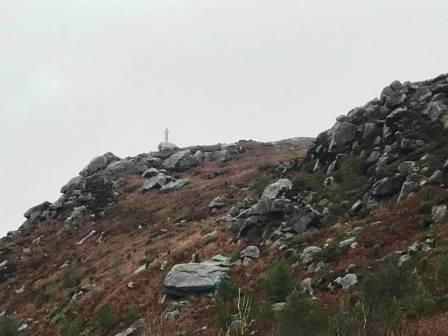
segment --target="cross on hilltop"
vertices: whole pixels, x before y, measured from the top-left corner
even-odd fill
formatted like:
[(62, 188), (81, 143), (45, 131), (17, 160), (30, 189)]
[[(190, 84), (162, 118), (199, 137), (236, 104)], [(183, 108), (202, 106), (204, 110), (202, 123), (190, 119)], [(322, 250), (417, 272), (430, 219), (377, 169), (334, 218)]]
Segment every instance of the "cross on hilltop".
[(165, 143), (168, 143), (169, 137), (169, 133), (170, 133), (167, 127), (164, 132), (165, 134)]

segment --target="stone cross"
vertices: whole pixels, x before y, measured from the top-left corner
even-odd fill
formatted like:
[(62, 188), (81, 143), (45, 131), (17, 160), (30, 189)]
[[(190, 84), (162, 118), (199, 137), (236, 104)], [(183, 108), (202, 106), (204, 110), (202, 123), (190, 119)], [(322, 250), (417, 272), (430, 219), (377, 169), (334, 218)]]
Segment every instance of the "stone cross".
[(169, 133), (170, 133), (167, 127), (164, 132), (165, 132), (165, 142), (168, 143), (169, 137)]

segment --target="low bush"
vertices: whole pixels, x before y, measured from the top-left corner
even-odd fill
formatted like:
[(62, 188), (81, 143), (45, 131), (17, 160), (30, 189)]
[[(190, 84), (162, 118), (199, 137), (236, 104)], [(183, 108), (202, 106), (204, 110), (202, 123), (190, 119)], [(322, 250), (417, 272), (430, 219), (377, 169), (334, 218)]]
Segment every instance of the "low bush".
[(327, 315), (322, 308), (317, 300), (313, 300), (312, 298), (303, 296), (296, 291), (294, 291), (287, 297), (285, 308), (278, 313), (278, 334), (282, 336), (312, 336), (327, 335), (328, 329), (328, 319)]
[(385, 332), (393, 332), (397, 330), (403, 317), (419, 317), (427, 314), (431, 312), (434, 306), (434, 300), (429, 292), (417, 278), (415, 274), (406, 269), (397, 267), (395, 263), (389, 262), (367, 276), (363, 286), (363, 298), (362, 303), (365, 308), (364, 311), (368, 312), (366, 319), (369, 323), (370, 328), (377, 330), (381, 329)]
[(264, 275), (263, 279), (263, 283), (265, 291), (269, 299), (273, 302), (284, 302), (290, 292), (294, 289), (295, 283), (290, 273), (290, 268), (284, 259), (276, 262), (269, 265), (268, 269)]
[(0, 336), (14, 336), (18, 335), (18, 323), (12, 318), (8, 316), (1, 316), (0, 319)]
[(217, 299), (223, 302), (230, 302), (234, 300), (234, 299), (238, 297), (238, 288), (234, 283), (231, 278), (227, 277), (224, 277), (219, 284), (217, 290)]
[(114, 327), (116, 320), (116, 318), (113, 312), (112, 307), (110, 304), (105, 304), (99, 308), (96, 314), (96, 317), (99, 328), (104, 332), (108, 332)]

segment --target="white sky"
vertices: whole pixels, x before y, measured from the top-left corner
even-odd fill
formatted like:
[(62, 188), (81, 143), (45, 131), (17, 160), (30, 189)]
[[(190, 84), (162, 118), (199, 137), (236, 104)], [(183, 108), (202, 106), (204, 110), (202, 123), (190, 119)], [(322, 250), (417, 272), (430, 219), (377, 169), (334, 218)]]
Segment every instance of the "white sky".
[(444, 0), (256, 0), (187, 1), (148, 0), (0, 0), (0, 214), (0, 236), (23, 223), (23, 211), (45, 200), (54, 201), (59, 195), (60, 187), (93, 157), (110, 150), (121, 157), (154, 150), (163, 137), (163, 129), (168, 126), (172, 132), (171, 140), (179, 145), (206, 144), (235, 141), (240, 139), (275, 140), (297, 136), (313, 136), (332, 125), (335, 117), (379, 95), (382, 88), (394, 80), (423, 80), (448, 71), (448, 1)]

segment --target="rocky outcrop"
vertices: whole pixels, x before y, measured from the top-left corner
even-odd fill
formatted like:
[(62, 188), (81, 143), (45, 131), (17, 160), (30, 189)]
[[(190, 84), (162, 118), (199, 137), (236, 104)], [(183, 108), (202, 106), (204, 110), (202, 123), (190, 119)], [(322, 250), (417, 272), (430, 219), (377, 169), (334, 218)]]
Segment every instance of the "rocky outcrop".
[(206, 159), (224, 162), (230, 160), (243, 151), (243, 147), (237, 144), (205, 146), (198, 146), (180, 150), (176, 145), (163, 143), (158, 152), (145, 153), (132, 157), (121, 159), (110, 152), (93, 158), (79, 174), (68, 181), (61, 189), (61, 196), (53, 203), (45, 202), (32, 208), (25, 213), (26, 220), (22, 227), (26, 227), (39, 221), (43, 221), (53, 218), (62, 217), (66, 225), (72, 224), (75, 219), (82, 213), (87, 212), (93, 217), (102, 216), (104, 209), (116, 200), (120, 192), (120, 177), (127, 175), (141, 175), (144, 180), (140, 191), (145, 192), (154, 189), (158, 189), (162, 192), (167, 192), (179, 190), (189, 183), (189, 179), (176, 179), (166, 174), (167, 170), (177, 172), (183, 172), (196, 166)]
[(352, 201), (352, 214), (371, 209), (381, 202), (397, 196), (401, 201), (427, 183), (438, 184), (448, 180), (448, 172), (443, 170), (443, 162), (447, 159), (443, 148), (446, 144), (448, 112), (448, 75), (442, 75), (432, 80), (413, 83), (409, 82), (403, 83), (395, 81), (381, 92), (380, 99), (374, 99), (363, 106), (354, 109), (346, 115), (338, 117), (335, 126), (319, 135), (311, 146), (305, 159), (301, 165), (302, 170), (319, 174), (326, 174), (331, 181), (336, 182), (333, 178), (347, 160), (358, 160), (364, 168), (366, 182), (357, 189), (365, 193), (359, 195), (359, 199)]
[(27, 220), (26, 221), (23, 225), (24, 226), (30, 225), (40, 220), (45, 220), (49, 218), (49, 210), (51, 203), (46, 201), (42, 203), (31, 208), (25, 212), (24, 216)]

